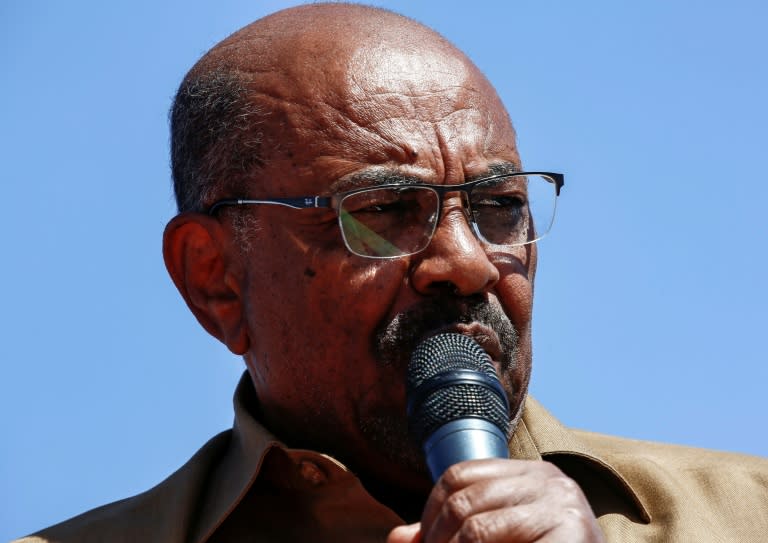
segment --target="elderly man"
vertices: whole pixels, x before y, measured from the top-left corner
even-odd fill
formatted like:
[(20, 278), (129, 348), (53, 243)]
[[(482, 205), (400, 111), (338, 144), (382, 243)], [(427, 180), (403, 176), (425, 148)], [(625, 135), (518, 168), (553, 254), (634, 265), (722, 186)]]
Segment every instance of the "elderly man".
[[(181, 85), (172, 110), (172, 163), (179, 213), (167, 226), (164, 241), (165, 262), (176, 286), (203, 327), (246, 361), (247, 371), (235, 395), (235, 428), (214, 438), (173, 476), (144, 494), (103, 507), (32, 536), (29, 541), (136, 541), (193, 542), (258, 541), (520, 542), (635, 541), (757, 541), (768, 532), (768, 466), (765, 460), (623, 440), (567, 430), (526, 394), (531, 366), (531, 315), (537, 239), (547, 231), (562, 182), (560, 174), (523, 172), (511, 122), (490, 83), (462, 53), (429, 29), (393, 13), (357, 5), (321, 4), (286, 10), (253, 23), (217, 45), (194, 66)], [(406, 370), (411, 353), (421, 341), (447, 331), (473, 338), (491, 358), (511, 406), (510, 457), (457, 462), (433, 484), (418, 446), (410, 440), (406, 412)]]

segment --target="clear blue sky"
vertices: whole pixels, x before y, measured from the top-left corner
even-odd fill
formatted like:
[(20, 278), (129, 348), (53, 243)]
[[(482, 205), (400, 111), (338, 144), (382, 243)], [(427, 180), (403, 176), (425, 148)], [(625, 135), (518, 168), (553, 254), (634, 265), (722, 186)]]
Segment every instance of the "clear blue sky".
[[(768, 8), (760, 0), (709, 1), (585, 2), (532, 0), (509, 2), (377, 2), (433, 26), (467, 52), (495, 84), (515, 122), (526, 167), (565, 172), (566, 181), (553, 234), (541, 243), (535, 314), (534, 394), (568, 425), (632, 437), (768, 455), (766, 315), (768, 300), (766, 137), (768, 124)], [(215, 2), (135, 0), (131, 2), (8, 0), (0, 4), (0, 175), (4, 205), (0, 214), (2, 309), (0, 313), (0, 433), (0, 542), (153, 486), (186, 461), (209, 437), (231, 425), (231, 392), (244, 366), (198, 327), (165, 273), (160, 252), (161, 229), (174, 212), (169, 181), (167, 113), (173, 93), (187, 69), (212, 45), (246, 23), (290, 3), (225, 0)]]

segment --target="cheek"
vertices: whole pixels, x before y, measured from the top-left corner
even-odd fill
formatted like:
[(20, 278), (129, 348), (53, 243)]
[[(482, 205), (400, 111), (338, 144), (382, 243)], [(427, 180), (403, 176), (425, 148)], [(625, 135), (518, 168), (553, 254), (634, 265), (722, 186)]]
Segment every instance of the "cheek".
[(304, 312), (301, 316), (308, 329), (307, 342), (313, 344), (309, 353), (317, 366), (314, 378), (324, 383), (322, 388), (333, 393), (328, 400), (348, 415), (354, 411), (367, 411), (370, 405), (379, 405), (382, 392), (392, 388), (385, 384), (393, 378), (387, 371), (382, 369), (374, 354), (373, 345), (376, 331), (387, 318), (401, 288), (407, 267), (403, 262), (370, 260), (353, 257), (332, 258), (330, 254), (313, 258), (310, 267), (313, 273), (303, 275)]
[(532, 316), (533, 296), (533, 282), (536, 258), (535, 247), (529, 246), (522, 246), (515, 252), (493, 260), (499, 271), (500, 277), (495, 290), (505, 311), (521, 334), (521, 340), (530, 330), (530, 324)]
[(521, 248), (515, 253), (512, 259), (509, 255), (497, 264), (501, 276), (495, 290), (500, 302), (519, 334), (519, 340), (514, 369), (501, 377), (504, 384), (508, 391), (512, 391), (511, 413), (518, 413), (522, 406), (522, 401), (530, 379), (532, 353), (531, 344), (531, 326), (533, 299), (533, 272), (536, 260), (535, 247), (526, 246)]
[(521, 335), (530, 329), (530, 324), (532, 317), (533, 293), (533, 285), (525, 276), (518, 274), (508, 274), (501, 278), (496, 288), (496, 292), (505, 311)]
[(343, 257), (333, 254), (317, 255), (309, 266), (315, 274), (306, 278), (307, 305), (322, 314), (326, 325), (331, 324), (335, 327), (336, 335), (343, 336), (349, 340), (370, 342), (372, 332), (387, 314), (403, 281), (405, 270), (403, 263), (395, 261), (379, 261), (350, 256), (345, 251)]

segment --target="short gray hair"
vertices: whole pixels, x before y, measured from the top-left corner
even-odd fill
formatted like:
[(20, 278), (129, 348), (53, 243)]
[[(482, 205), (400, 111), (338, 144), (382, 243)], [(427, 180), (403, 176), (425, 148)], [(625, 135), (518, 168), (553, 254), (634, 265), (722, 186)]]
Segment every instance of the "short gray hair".
[(249, 98), (250, 74), (223, 66), (216, 68), (188, 74), (179, 87), (169, 114), (171, 137), (170, 143), (172, 172), (174, 191), (179, 212), (190, 211), (204, 212), (217, 198), (245, 196), (245, 180), (264, 164), (261, 150), (262, 134), (257, 128), (265, 112)]

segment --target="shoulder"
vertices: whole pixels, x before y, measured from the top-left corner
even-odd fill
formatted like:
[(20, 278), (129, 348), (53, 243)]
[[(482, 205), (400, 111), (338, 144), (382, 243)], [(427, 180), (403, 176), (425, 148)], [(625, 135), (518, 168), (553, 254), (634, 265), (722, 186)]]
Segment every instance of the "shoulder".
[[(631, 488), (653, 521), (646, 527), (632, 529), (644, 531), (652, 541), (758, 541), (768, 532), (768, 518), (764, 513), (768, 507), (768, 459), (748, 455), (622, 438), (581, 431), (574, 431), (580, 440), (616, 470)], [(603, 524), (604, 531), (619, 534), (628, 529), (620, 520), (604, 519)]]
[(18, 540), (12, 543), (81, 543), (109, 541), (115, 543), (142, 541), (147, 542), (177, 542), (186, 541), (189, 528), (194, 519), (195, 512), (209, 475), (229, 443), (231, 431), (226, 431), (212, 438), (182, 467), (156, 486), (141, 494), (102, 506)]
[[(643, 502), (658, 514), (665, 515), (686, 511), (717, 517), (729, 512), (730, 521), (754, 522), (751, 515), (754, 511), (763, 510), (768, 506), (768, 459), (749, 455), (615, 437), (588, 432), (575, 431), (580, 439), (615, 468), (639, 494)], [(764, 528), (768, 529), (768, 519), (764, 519)]]
[(750, 455), (640, 440), (619, 437), (578, 430), (573, 430), (580, 440), (597, 453), (613, 462), (620, 464), (635, 464), (645, 462), (656, 466), (660, 469), (691, 471), (717, 469), (723, 470), (750, 471), (768, 474), (768, 459)]

